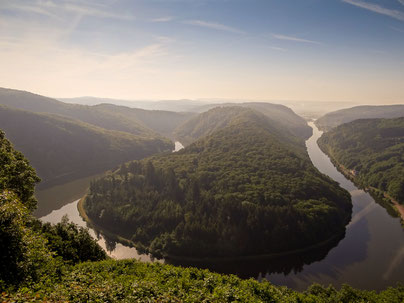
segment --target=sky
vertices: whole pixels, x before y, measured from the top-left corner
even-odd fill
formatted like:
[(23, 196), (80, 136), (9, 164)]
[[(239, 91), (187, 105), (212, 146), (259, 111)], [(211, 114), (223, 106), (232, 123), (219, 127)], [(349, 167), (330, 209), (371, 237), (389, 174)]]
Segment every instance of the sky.
[(0, 87), (25, 90), (52, 97), (67, 97), (90, 96), (135, 100), (204, 99), (331, 101), (377, 104), (404, 103), (404, 0), (93, 0), (0, 0)]

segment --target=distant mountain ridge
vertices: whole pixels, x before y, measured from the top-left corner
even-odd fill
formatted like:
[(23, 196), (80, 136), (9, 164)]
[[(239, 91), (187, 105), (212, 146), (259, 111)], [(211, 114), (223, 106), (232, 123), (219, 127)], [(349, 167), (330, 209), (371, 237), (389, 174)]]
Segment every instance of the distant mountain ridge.
[(148, 110), (160, 110), (164, 111), (185, 112), (195, 112), (195, 109), (209, 103), (204, 101), (184, 99), (176, 100), (147, 101), (137, 100), (128, 100), (108, 98), (90, 97), (77, 97), (75, 98), (57, 98), (57, 100), (68, 103), (87, 105), (97, 105), (105, 103), (128, 107), (132, 108), (136, 108)]
[(346, 109), (343, 109), (328, 113), (315, 121), (316, 126), (321, 130), (328, 131), (342, 124), (350, 122), (359, 119), (385, 118), (388, 119), (395, 118), (404, 117), (404, 104), (399, 104), (395, 105), (384, 105), (372, 106), (370, 105), (358, 106)]
[[(51, 98), (45, 97), (27, 92), (9, 89), (0, 88), (0, 104), (15, 108), (40, 113), (48, 113), (61, 115), (75, 119), (107, 129), (128, 132), (136, 135), (148, 137), (151, 136), (155, 137), (162, 136), (154, 129), (153, 120), (149, 119), (146, 126), (139, 117), (145, 116), (145, 110), (132, 109), (125, 107), (112, 105), (92, 106), (64, 103)], [(179, 118), (178, 124), (182, 123), (187, 114), (168, 113), (171, 115), (172, 119), (170, 125), (176, 122), (175, 117), (178, 116)], [(158, 124), (157, 129), (161, 129), (165, 127), (161, 118), (161, 112), (158, 112), (154, 120)], [(153, 111), (150, 111), (147, 116), (152, 116)], [(139, 114), (134, 115), (136, 112)]]

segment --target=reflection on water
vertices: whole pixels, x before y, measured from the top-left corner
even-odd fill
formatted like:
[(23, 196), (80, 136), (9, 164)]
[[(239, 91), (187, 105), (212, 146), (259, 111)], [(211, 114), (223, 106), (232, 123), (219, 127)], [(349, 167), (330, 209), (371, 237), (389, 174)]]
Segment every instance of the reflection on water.
[[(326, 285), (331, 284), (339, 288), (343, 283), (347, 283), (356, 288), (381, 290), (400, 282), (404, 283), (404, 232), (398, 218), (394, 218), (388, 214), (386, 210), (376, 203), (369, 194), (356, 188), (354, 184), (337, 171), (328, 158), (318, 147), (316, 142), (322, 133), (311, 123), (313, 130), (313, 135), (306, 143), (309, 155), (314, 165), (322, 172), (338, 182), (351, 193), (353, 204), (353, 213), (351, 222), (347, 225), (345, 235), (330, 242), (322, 247), (300, 254), (274, 258), (210, 263), (202, 262), (182, 262), (167, 260), (167, 262), (179, 265), (204, 267), (219, 272), (236, 274), (244, 278), (253, 277), (260, 280), (266, 279), (277, 285), (285, 285), (298, 290), (304, 290), (314, 282)], [(40, 193), (36, 194), (39, 201), (39, 208), (37, 212), (42, 214), (42, 220), (54, 223), (59, 222), (63, 215), (67, 214), (72, 221), (84, 227), (85, 223), (79, 215), (77, 208), (78, 199), (72, 196), (81, 191), (85, 191), (91, 181), (87, 179), (68, 185), (65, 189), (62, 185), (49, 194), (49, 201), (45, 203)], [(104, 249), (109, 250), (109, 254), (117, 259), (126, 258), (139, 258), (144, 261), (151, 261), (147, 255), (139, 255), (135, 249), (107, 239), (91, 229), (92, 234)]]
[(268, 273), (276, 273), (284, 275), (301, 272), (306, 264), (310, 264), (324, 258), (332, 248), (336, 246), (344, 236), (343, 234), (318, 248), (297, 254), (292, 254), (283, 256), (269, 257), (257, 257), (253, 259), (245, 259), (234, 261), (229, 261), (223, 260), (212, 262), (203, 261), (197, 262), (194, 261), (190, 262), (166, 259), (166, 263), (175, 265), (199, 267), (200, 268), (206, 268), (217, 272), (229, 274), (235, 274), (243, 278), (256, 278), (259, 280), (265, 279)]
[(45, 216), (67, 204), (79, 199), (85, 194), (92, 180), (101, 175), (95, 175), (83, 178), (82, 178), (46, 189), (40, 189), (36, 188), (35, 195), (38, 201), (38, 207), (33, 214), (37, 217)]
[[(138, 254), (137, 250), (133, 247), (129, 247), (111, 240), (107, 239), (101, 234), (90, 228), (89, 230), (91, 235), (95, 238), (100, 246), (105, 250), (106, 250), (109, 256), (118, 259), (136, 258), (142, 261), (150, 262), (151, 260), (148, 255), (144, 255)], [(51, 223), (55, 224), (61, 221), (62, 217), (67, 214), (69, 220), (80, 226), (85, 227), (88, 225), (82, 218), (79, 213), (77, 206), (79, 200), (75, 201), (70, 203), (57, 210), (53, 211), (49, 214), (40, 218), (42, 221)]]
[(331, 284), (339, 288), (345, 282), (357, 288), (381, 290), (389, 286), (393, 286), (398, 282), (404, 282), (404, 252), (404, 233), (399, 220), (388, 215), (384, 208), (377, 204), (369, 194), (356, 188), (354, 184), (337, 171), (327, 156), (321, 152), (316, 142), (322, 133), (311, 123), (314, 131), (313, 135), (306, 143), (309, 155), (314, 165), (322, 172), (338, 182), (351, 193), (353, 204), (353, 214), (351, 222), (347, 225), (346, 236), (323, 260), (305, 266), (301, 272), (287, 275), (267, 273), (266, 278), (275, 284), (286, 285), (301, 290), (314, 282), (326, 285)]

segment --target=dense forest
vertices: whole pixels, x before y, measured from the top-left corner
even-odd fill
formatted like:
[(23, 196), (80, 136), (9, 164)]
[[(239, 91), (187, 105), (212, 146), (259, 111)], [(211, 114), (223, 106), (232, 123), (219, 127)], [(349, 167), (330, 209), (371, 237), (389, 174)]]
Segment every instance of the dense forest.
[(118, 170), (92, 183), (84, 205), (88, 215), (95, 223), (135, 242), (138, 248), (150, 252), (157, 257), (166, 256), (219, 257), (278, 253), (302, 248), (321, 242), (343, 232), (351, 214), (350, 195), (333, 181), (316, 170), (309, 159), (303, 141), (284, 130), (282, 134), (266, 116), (250, 109), (227, 108), (226, 112), (233, 117), (226, 126), (199, 140), (179, 152), (131, 162), (121, 166)]
[(316, 126), (321, 130), (325, 131), (329, 131), (333, 128), (345, 123), (360, 119), (387, 118), (395, 118), (404, 117), (404, 105), (390, 105), (370, 106), (366, 105), (364, 106), (358, 106), (350, 108), (338, 110), (333, 112), (328, 113), (321, 117), (315, 121)]
[(350, 171), (356, 182), (365, 187), (373, 187), (387, 193), (400, 203), (404, 204), (404, 118), (398, 118), (394, 119), (371, 119), (357, 120), (350, 123), (344, 124), (322, 135), (318, 142), (322, 150), (327, 153), (330, 157)]
[[(68, 118), (56, 115), (35, 113), (21, 110), (13, 109), (0, 105), (0, 129), (4, 130), (8, 139), (12, 141), (18, 149), (22, 151), (29, 159), (43, 181), (41, 186), (49, 186), (56, 183), (103, 172), (129, 160), (139, 159), (159, 152), (173, 149), (173, 144), (167, 139), (142, 137), (123, 132), (109, 130)], [(25, 127), (20, 127), (23, 122)]]
[(0, 134), (0, 231), (0, 298), (2, 302), (183, 302), (362, 302), (402, 302), (404, 298), (404, 287), (389, 288), (381, 292), (355, 290), (348, 286), (343, 286), (340, 291), (330, 287), (325, 288), (319, 285), (313, 285), (305, 292), (299, 293), (284, 287), (276, 287), (267, 282), (260, 282), (253, 280), (243, 280), (232, 275), (222, 275), (199, 269), (177, 267), (155, 263), (142, 263), (135, 260), (107, 260), (105, 253), (89, 235), (87, 229), (80, 228), (64, 219), (57, 225), (44, 224), (31, 216), (36, 204), (33, 194), (35, 184), (40, 182), (33, 168), (21, 153), (16, 151), (1, 131)]

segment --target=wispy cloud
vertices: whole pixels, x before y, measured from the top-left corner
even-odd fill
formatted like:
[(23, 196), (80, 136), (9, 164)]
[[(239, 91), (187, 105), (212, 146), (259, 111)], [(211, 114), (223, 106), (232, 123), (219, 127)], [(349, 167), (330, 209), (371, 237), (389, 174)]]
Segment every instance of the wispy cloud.
[(404, 33), (404, 29), (399, 28), (395, 27), (391, 26), (393, 27), (389, 27), (395, 31), (402, 33)]
[(277, 39), (280, 40), (292, 41), (301, 43), (305, 43), (316, 44), (321, 45), (323, 43), (316, 41), (312, 40), (304, 39), (297, 37), (290, 36), (278, 34), (272, 34), (272, 37)]
[(60, 18), (65, 17), (65, 13), (79, 14), (83, 16), (90, 16), (102, 18), (125, 19), (133, 19), (133, 16), (125, 14), (112, 13), (109, 7), (100, 5), (99, 3), (80, 2), (80, 3), (68, 1), (34, 1), (30, 2), (22, 1), (12, 1), (0, 4), (0, 10), (5, 10), (18, 11), (24, 13), (33, 13), (50, 17)]
[[(365, 2), (366, 1), (354, 0), (343, 0), (341, 1), (364, 9), (380, 14), (394, 18), (399, 20), (404, 21), (404, 12), (398, 11), (399, 10), (390, 9), (383, 7), (377, 4)], [(403, 5), (404, 0), (400, 0), (400, 4), (401, 2)]]
[(270, 46), (269, 48), (273, 50), (280, 51), (284, 52), (288, 50), (287, 49), (279, 47)]
[(244, 34), (245, 32), (236, 28), (228, 26), (223, 24), (212, 22), (205, 21), (201, 20), (186, 20), (188, 21), (184, 21), (183, 23), (191, 25), (203, 27), (216, 30), (229, 32), (239, 34)]
[(149, 20), (152, 22), (160, 23), (169, 22), (174, 20), (174, 17), (170, 16), (165, 16), (163, 17), (156, 18)]
[(398, 0), (398, 2), (403, 5), (404, 5), (404, 0)]

